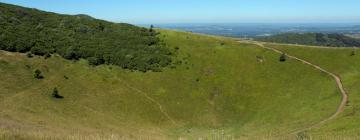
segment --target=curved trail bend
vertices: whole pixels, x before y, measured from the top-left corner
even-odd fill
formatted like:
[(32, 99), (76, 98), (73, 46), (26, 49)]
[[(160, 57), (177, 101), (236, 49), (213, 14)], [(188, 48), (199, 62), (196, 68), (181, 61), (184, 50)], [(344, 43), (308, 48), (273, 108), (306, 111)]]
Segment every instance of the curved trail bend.
[[(318, 127), (328, 122), (329, 121), (334, 119), (340, 115), (344, 110), (348, 101), (348, 95), (344, 88), (343, 84), (340, 77), (335, 74), (328, 71), (324, 69), (319, 66), (307, 61), (297, 57), (287, 54), (286, 55), (287, 57), (293, 59), (294, 59), (303, 63), (311, 66), (318, 70), (323, 72), (334, 78), (338, 87), (342, 95), (342, 99), (341, 103), (338, 107), (336, 112), (329, 117), (324, 119), (317, 123), (304, 128), (292, 131), (288, 134), (295, 134), (308, 130)], [(280, 54), (283, 54), (283, 52), (277, 49), (269, 47), (267, 47), (263, 44), (258, 42), (250, 41), (239, 41), (237, 42), (242, 42), (254, 44), (262, 48), (273, 51)]]

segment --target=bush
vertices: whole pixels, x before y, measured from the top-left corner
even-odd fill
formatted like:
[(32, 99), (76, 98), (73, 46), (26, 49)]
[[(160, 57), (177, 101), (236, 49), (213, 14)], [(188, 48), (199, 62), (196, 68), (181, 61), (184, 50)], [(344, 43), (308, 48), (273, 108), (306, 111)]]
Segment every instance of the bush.
[(52, 94), (53, 97), (59, 99), (63, 99), (64, 97), (60, 95), (57, 88), (54, 88)]
[(352, 50), (350, 56), (355, 56), (356, 54), (355, 50)]
[(280, 62), (285, 62), (287, 59), (287, 57), (285, 53), (284, 53), (280, 56), (280, 60), (279, 58)]
[(29, 58), (32, 58), (34, 56), (30, 53), (28, 53), (25, 55)]
[(37, 68), (34, 72), (34, 78), (39, 79), (43, 79), (44, 78), (41, 71), (38, 69)]
[(48, 53), (44, 55), (44, 59), (47, 59), (51, 57), (51, 54)]

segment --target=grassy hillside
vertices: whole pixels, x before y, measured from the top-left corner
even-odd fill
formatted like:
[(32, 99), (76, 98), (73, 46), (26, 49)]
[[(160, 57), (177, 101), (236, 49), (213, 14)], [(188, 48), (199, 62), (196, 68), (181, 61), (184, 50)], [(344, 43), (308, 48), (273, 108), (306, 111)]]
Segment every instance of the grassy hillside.
[(359, 101), (360, 97), (358, 93), (360, 92), (360, 52), (358, 49), (350, 49), (342, 48), (334, 49), (324, 48), (302, 47), (297, 46), (277, 45), (269, 44), (267, 45), (282, 50), (287, 53), (303, 58), (324, 68), (342, 77), (346, 89), (349, 93), (349, 102), (345, 112), (343, 113), (341, 117), (327, 124), (319, 129), (315, 129), (312, 133), (316, 136), (322, 135), (323, 136), (335, 137), (335, 136), (344, 138), (349, 137), (355, 139), (360, 135), (359, 122), (360, 116), (358, 112), (360, 107)]
[[(90, 66), (83, 60), (73, 62), (57, 56), (46, 59), (38, 56), (31, 58), (19, 53), (0, 52), (0, 100), (0, 138), (9, 139), (109, 139), (113, 138), (120, 139), (176, 139), (180, 138), (189, 139), (205, 138), (209, 139), (232, 138), (242, 139), (260, 137), (269, 139), (277, 135), (286, 134), (293, 130), (305, 127), (331, 115), (335, 111), (340, 101), (340, 95), (333, 80), (327, 75), (299, 62), (292, 60), (284, 62), (279, 62), (280, 55), (254, 46), (250, 44), (243, 44), (224, 38), (196, 35), (189, 33), (170, 31), (160, 31), (159, 38), (167, 44), (168, 49), (176, 50), (175, 66), (166, 68), (161, 73), (147, 72), (149, 73), (134, 72), (110, 65)], [(65, 99), (56, 99), (51, 97), (52, 91), (56, 87)], [(44, 79), (34, 79), (33, 74), (35, 69), (40, 69), (43, 73)]]
[(256, 38), (256, 40), (268, 42), (284, 43), (289, 44), (295, 44), (308, 45), (321, 46), (342, 47), (360, 47), (360, 41), (359, 39), (350, 37), (346, 35), (338, 34), (333, 34), (313, 33), (283, 33), (285, 34), (281, 34), (267, 37)]

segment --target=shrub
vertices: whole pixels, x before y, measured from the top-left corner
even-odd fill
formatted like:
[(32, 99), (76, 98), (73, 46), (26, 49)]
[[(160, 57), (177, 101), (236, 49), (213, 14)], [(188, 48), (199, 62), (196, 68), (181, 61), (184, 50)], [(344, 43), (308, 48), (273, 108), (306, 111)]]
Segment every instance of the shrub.
[(352, 50), (351, 54), (349, 55), (351, 56), (355, 56), (356, 54), (355, 50)]
[(31, 66), (29, 65), (25, 65), (26, 69), (31, 69)]
[(175, 51), (178, 51), (180, 49), (177, 45), (175, 48)]
[(44, 59), (47, 59), (51, 57), (51, 54), (48, 53), (44, 55)]
[(34, 78), (39, 79), (43, 79), (44, 78), (41, 71), (38, 69), (37, 68), (34, 72)]
[(53, 97), (59, 99), (63, 99), (64, 97), (60, 95), (58, 89), (56, 88), (54, 88), (52, 94)]
[(33, 57), (32, 53), (28, 53), (25, 55), (29, 58), (32, 58)]
[(284, 53), (280, 56), (280, 60), (279, 58), (280, 62), (285, 62), (287, 59), (287, 57), (285, 53)]

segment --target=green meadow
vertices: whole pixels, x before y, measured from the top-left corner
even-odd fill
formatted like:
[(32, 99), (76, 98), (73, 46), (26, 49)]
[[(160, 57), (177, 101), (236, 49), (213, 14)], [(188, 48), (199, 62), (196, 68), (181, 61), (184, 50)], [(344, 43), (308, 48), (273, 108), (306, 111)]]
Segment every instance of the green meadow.
[[(281, 49), (315, 63), (342, 76), (351, 99), (350, 104), (343, 116), (319, 129), (295, 135), (287, 135), (292, 131), (304, 128), (332, 115), (336, 110), (341, 101), (341, 97), (335, 82), (330, 76), (298, 61), (289, 59), (285, 62), (279, 62), (279, 54), (260, 48), (255, 45), (239, 43), (232, 39), (175, 31), (161, 30), (159, 36), (169, 49), (175, 52), (173, 60), (176, 64), (165, 68), (160, 72), (142, 72), (127, 70), (115, 65), (90, 66), (86, 60), (74, 61), (64, 59), (56, 54), (47, 59), (37, 56), (30, 58), (21, 53), (0, 52), (0, 139), (24, 139), (28, 140), (47, 139), (190, 139), (295, 139), (300, 136), (305, 137), (328, 134), (339, 130), (352, 131), (356, 135), (358, 115), (356, 113), (359, 99), (356, 95), (359, 90), (359, 67), (357, 63), (360, 58), (360, 54), (352, 57), (348, 56), (350, 50), (304, 48), (273, 46)], [(57, 99), (52, 97), (53, 88), (57, 88), (63, 99)], [(40, 79), (33, 78), (35, 69), (40, 69), (44, 78)]]
[(280, 45), (268, 44), (267, 46), (273, 47), (281, 50), (289, 54), (300, 57), (320, 66), (340, 76), (349, 95), (349, 101), (345, 111), (341, 116), (325, 125), (317, 129), (310, 131), (315, 135), (335, 137), (342, 138), (354, 138), (360, 136), (360, 128), (358, 127), (360, 124), (359, 120), (360, 118), (359, 110), (360, 106), (360, 65), (360, 50), (352, 48), (323, 48), (305, 47), (284, 45)]

